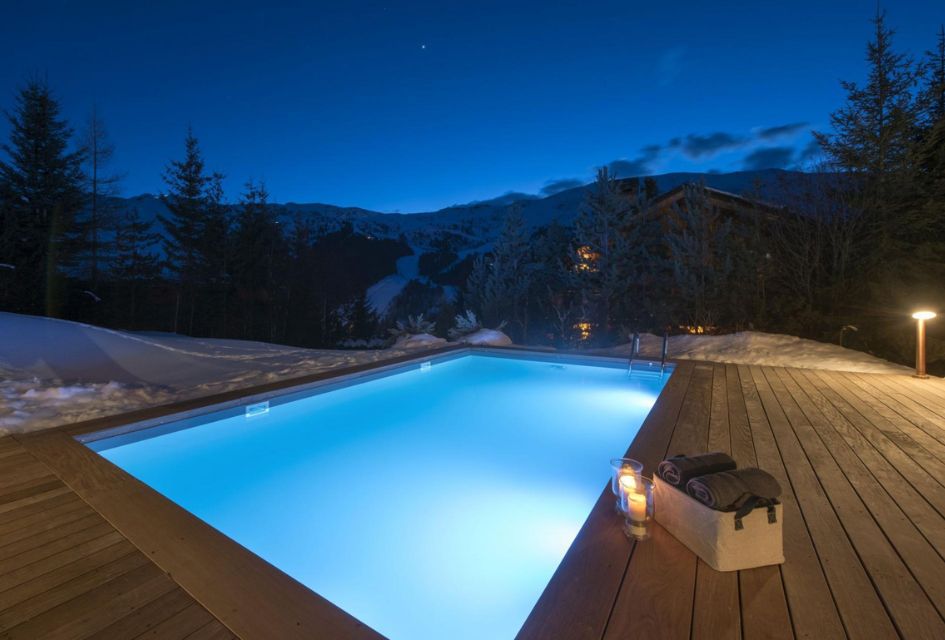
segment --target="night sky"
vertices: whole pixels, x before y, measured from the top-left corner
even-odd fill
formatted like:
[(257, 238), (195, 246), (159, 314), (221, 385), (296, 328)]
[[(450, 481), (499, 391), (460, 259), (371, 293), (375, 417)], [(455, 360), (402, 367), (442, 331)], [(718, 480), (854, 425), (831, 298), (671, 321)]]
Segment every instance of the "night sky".
[[(875, 0), (767, 2), (547, 2), (303, 2), (277, 9), (264, 2), (5, 2), (0, 25), (0, 104), (9, 110), (16, 88), (32, 77), (45, 77), (78, 130), (95, 102), (117, 147), (114, 165), (124, 173), (123, 194), (160, 193), (162, 167), (181, 154), (188, 123), (200, 140), (210, 169), (226, 173), (227, 198), (235, 199), (246, 179), (265, 179), (274, 201), (323, 202), (389, 211), (428, 210), (509, 192), (544, 193), (590, 179), (595, 167), (615, 161), (619, 175), (795, 166), (804, 161), (810, 129), (823, 129), (843, 98), (839, 79), (862, 80)], [(942, 0), (889, 1), (886, 13), (900, 47), (919, 53), (932, 47), (945, 10)]]

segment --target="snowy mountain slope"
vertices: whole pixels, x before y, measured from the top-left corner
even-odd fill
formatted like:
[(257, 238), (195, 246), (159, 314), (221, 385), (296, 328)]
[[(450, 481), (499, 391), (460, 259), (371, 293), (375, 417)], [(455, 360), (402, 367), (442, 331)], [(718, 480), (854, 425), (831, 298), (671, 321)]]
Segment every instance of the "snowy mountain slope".
[[(554, 220), (569, 225), (579, 213), (588, 185), (562, 191), (548, 197), (522, 196), (501, 197), (492, 200), (452, 206), (437, 211), (406, 214), (371, 211), (355, 207), (344, 207), (315, 203), (306, 204), (290, 203), (273, 205), (280, 216), (287, 220), (297, 215), (303, 216), (324, 232), (336, 231), (342, 224), (349, 223), (360, 233), (387, 238), (406, 237), (409, 244), (426, 249), (445, 234), (455, 240), (457, 249), (470, 249), (491, 242), (501, 230), (503, 221), (511, 204), (519, 206), (526, 224), (533, 228), (546, 225)], [(704, 181), (708, 186), (737, 194), (758, 192), (761, 197), (775, 202), (782, 200), (785, 189), (805, 175), (797, 172), (770, 169), (722, 174), (702, 173), (675, 173), (653, 176), (661, 193), (688, 182)], [(167, 209), (158, 197), (146, 194), (126, 199), (118, 198), (113, 202), (120, 207), (136, 207), (144, 219), (154, 220)]]

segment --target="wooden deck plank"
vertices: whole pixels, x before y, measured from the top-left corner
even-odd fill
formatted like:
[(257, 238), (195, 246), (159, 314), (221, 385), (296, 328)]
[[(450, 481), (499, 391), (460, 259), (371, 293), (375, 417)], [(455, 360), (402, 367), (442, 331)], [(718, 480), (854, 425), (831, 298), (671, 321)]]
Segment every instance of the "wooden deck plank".
[[(822, 393), (845, 419), (857, 429), (900, 473), (940, 514), (945, 515), (945, 488), (907, 451), (918, 446), (899, 431), (899, 438), (893, 432), (893, 438), (889, 437), (895, 428), (880, 429), (870, 418), (858, 409), (859, 401), (849, 396), (841, 395), (819, 376), (811, 376), (803, 372), (796, 372), (795, 375), (803, 375), (811, 385)], [(877, 414), (875, 418), (882, 420)]]
[[(692, 627), (697, 557), (654, 523), (652, 539), (636, 545), (627, 567), (622, 587), (617, 596), (604, 638), (621, 638), (632, 632), (644, 637), (662, 634), (668, 638), (690, 637)], [(696, 364), (668, 445), (663, 451), (653, 450), (645, 464), (652, 469), (670, 452), (691, 454), (704, 452), (708, 438), (709, 419), (711, 408), (713, 369), (712, 365)]]
[[(776, 395), (771, 390), (762, 373), (757, 367), (738, 367), (744, 378), (748, 376), (754, 383), (781, 457), (797, 503), (806, 524), (843, 622), (848, 635), (854, 638), (892, 638), (898, 635), (853, 546), (849, 540), (808, 459), (793, 433)], [(791, 520), (785, 515), (785, 525)], [(797, 611), (793, 603), (790, 610)]]
[(168, 592), (178, 587), (152, 563), (144, 563), (136, 568), (122, 574), (92, 590), (88, 591), (49, 610), (44, 615), (35, 617), (11, 628), (5, 633), (5, 640), (34, 640), (39, 637), (48, 640), (72, 640), (85, 637), (106, 627), (140, 607)]
[(83, 516), (80, 511), (81, 517), (64, 521), (56, 526), (48, 528), (0, 546), (0, 564), (7, 559), (24, 552), (47, 544), (51, 542), (71, 535), (89, 528), (103, 521), (100, 515), (90, 512)]
[(135, 547), (125, 540), (84, 556), (55, 570), (34, 576), (2, 592), (2, 606), (4, 610), (13, 607), (19, 603), (39, 596), (45, 592), (57, 590), (60, 586), (87, 574), (93, 572), (110, 563), (136, 551)]
[[(73, 579), (58, 585), (53, 589), (48, 589), (24, 599), (0, 612), (0, 628), (12, 628), (38, 616), (98, 587), (117, 577), (148, 564), (147, 558), (140, 553), (127, 551), (107, 564), (99, 564), (91, 571), (81, 574)], [(6, 605), (6, 597), (2, 600)]]
[[(173, 576), (176, 583), (192, 594), (200, 593), (199, 603), (238, 635), (251, 637), (310, 638), (315, 632), (335, 638), (378, 638), (376, 632), (241, 546), (77, 442), (64, 432), (50, 431), (21, 437), (20, 441), (31, 454), (54, 469), (59, 477), (82, 499), (104, 516), (119, 533), (145, 552), (154, 563)], [(161, 522), (161, 527), (154, 527), (154, 521)]]
[(935, 459), (945, 470), (945, 445), (892, 408), (885, 402), (881, 401), (876, 395), (863, 389), (845, 375), (834, 374), (820, 377), (836, 391), (845, 397), (857, 400), (862, 406), (866, 407), (876, 415), (880, 416), (889, 429), (897, 431), (905, 435)]
[(89, 516), (96, 513), (87, 504), (73, 496), (73, 499), (57, 506), (9, 523), (11, 527), (5, 530), (0, 522), (0, 545), (12, 544), (18, 541), (59, 527), (73, 520)]
[(179, 611), (136, 638), (142, 640), (146, 638), (162, 640), (176, 638), (184, 638), (210, 623), (214, 619), (204, 609), (195, 603), (194, 603)]
[[(599, 640), (604, 631), (633, 549), (622, 532), (621, 523), (614, 513), (614, 498), (608, 486), (604, 488), (599, 500), (517, 636), (521, 640), (542, 640), (553, 637), (563, 640)], [(644, 463), (646, 473), (652, 473), (667, 448), (672, 432), (665, 424), (675, 424), (692, 375), (693, 365), (683, 364), (676, 368), (666, 385), (667, 393), (661, 394), (626, 454)]]
[[(884, 489), (904, 512), (910, 523), (915, 526), (937, 551), (941, 557), (945, 557), (945, 523), (942, 516), (929, 503), (908, 481), (891, 461), (884, 457), (879, 449), (868, 439), (830, 403), (820, 394), (813, 392), (809, 397), (817, 407), (821, 418), (814, 421), (814, 426), (823, 437), (830, 438), (831, 431), (837, 434), (845, 442)], [(787, 380), (798, 374), (794, 372), (785, 371), (781, 376)], [(848, 461), (848, 465), (855, 464)]]
[[(909, 637), (922, 638), (945, 637), (945, 624), (935, 607), (945, 607), (945, 562), (905, 518), (903, 513), (842, 439), (833, 437), (809, 396), (813, 391), (809, 389), (804, 393), (796, 383), (784, 381), (776, 370), (768, 369), (765, 374), (772, 388), (779, 396), (782, 407), (800, 445), (804, 450), (841, 522), (899, 630)], [(817, 431), (814, 425), (819, 423), (825, 427)]]
[(939, 458), (943, 458), (942, 453), (945, 449), (945, 418), (926, 408), (900, 392), (899, 387), (892, 385), (886, 380), (887, 376), (854, 376), (846, 376), (850, 382), (858, 386), (872, 398), (884, 404), (902, 418), (910, 422), (925, 432), (927, 436), (934, 438), (940, 446), (934, 447)]
[[(736, 574), (728, 574), (736, 577), (735, 585), (741, 619), (741, 634), (745, 639), (760, 638), (794, 638), (780, 567), (770, 566), (741, 571)], [(731, 448), (728, 452), (733, 456), (741, 467), (756, 466), (757, 463), (745, 401), (736, 367), (730, 365), (717, 367), (717, 373), (722, 372), (725, 382), (724, 389), (730, 430)], [(722, 418), (713, 416), (713, 420)]]
[[(773, 475), (782, 487), (784, 553), (787, 562), (779, 567), (783, 589), (789, 608), (792, 629), (797, 638), (818, 639), (824, 637), (844, 637), (845, 631), (809, 530), (798, 504), (793, 485), (789, 477), (760, 396), (748, 367), (739, 366), (734, 368), (741, 390), (758, 465)], [(753, 605), (758, 580), (751, 580), (753, 572), (745, 571), (740, 575), (743, 615), (746, 629), (758, 630), (754, 635), (764, 635), (765, 629), (776, 625), (769, 625), (764, 606)]]
[[(737, 572), (717, 572), (699, 558), (697, 564), (691, 637), (695, 640), (722, 640), (727, 638), (735, 640), (742, 637), (742, 623), (739, 602), (739, 576)], [(706, 450), (732, 453), (732, 438), (729, 414), (726, 372), (723, 366), (713, 366), (709, 416), (708, 417)]]
[(236, 637), (227, 629), (218, 622), (214, 621), (198, 630), (187, 636), (185, 640), (232, 640)]
[(194, 604), (193, 599), (180, 589), (175, 589), (165, 594), (88, 637), (86, 640), (111, 640), (117, 638), (136, 638), (151, 630), (174, 614)]

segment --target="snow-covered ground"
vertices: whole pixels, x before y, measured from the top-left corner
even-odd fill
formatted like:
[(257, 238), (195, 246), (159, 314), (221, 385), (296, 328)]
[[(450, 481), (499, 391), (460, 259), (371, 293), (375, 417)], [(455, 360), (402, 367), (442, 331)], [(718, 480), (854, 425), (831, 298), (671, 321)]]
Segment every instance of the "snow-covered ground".
[(191, 338), (169, 334), (128, 333), (68, 321), (0, 312), (0, 433), (35, 430), (66, 423), (99, 417), (332, 369), (391, 358), (406, 353), (398, 349), (353, 351), (315, 350), (244, 341)]
[[(353, 351), (303, 349), (256, 342), (202, 339), (166, 334), (127, 333), (68, 321), (0, 312), (0, 434), (34, 430), (84, 420), (358, 364), (379, 361), (425, 348), (442, 346), (446, 341), (432, 336), (415, 336), (400, 348)], [(723, 336), (675, 336), (670, 339), (669, 357), (726, 362), (883, 373), (906, 373), (911, 370), (856, 351), (784, 335), (747, 332)], [(476, 344), (509, 344), (508, 338), (500, 332), (484, 329), (466, 338)], [(640, 346), (644, 357), (659, 357), (662, 339), (646, 334)], [(631, 349), (626, 345), (598, 352), (626, 357)]]
[[(707, 335), (678, 335), (669, 337), (668, 358), (700, 360), (718, 362), (872, 373), (909, 373), (911, 369), (870, 355), (866, 353), (828, 344), (787, 335), (756, 332), (740, 332), (732, 334), (715, 336)], [(662, 347), (662, 337), (644, 333), (641, 337), (641, 357), (659, 359)], [(631, 344), (626, 344), (614, 348), (598, 350), (601, 354), (628, 356), (631, 351)]]

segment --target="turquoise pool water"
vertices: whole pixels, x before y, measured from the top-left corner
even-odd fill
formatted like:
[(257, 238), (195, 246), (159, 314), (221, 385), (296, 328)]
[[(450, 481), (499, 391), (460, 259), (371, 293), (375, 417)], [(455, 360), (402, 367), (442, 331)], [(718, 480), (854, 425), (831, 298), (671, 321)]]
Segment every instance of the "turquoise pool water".
[(624, 454), (668, 376), (628, 374), (626, 369), (471, 355), (401, 372), (272, 406), (262, 415), (206, 416), (195, 426), (148, 437), (148, 431), (91, 443), (103, 456), (392, 640), (456, 639), (495, 640), (515, 637), (608, 481), (609, 459)]

